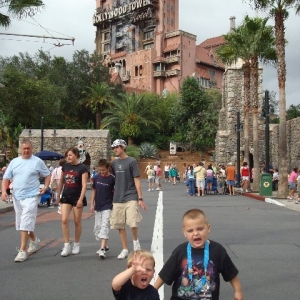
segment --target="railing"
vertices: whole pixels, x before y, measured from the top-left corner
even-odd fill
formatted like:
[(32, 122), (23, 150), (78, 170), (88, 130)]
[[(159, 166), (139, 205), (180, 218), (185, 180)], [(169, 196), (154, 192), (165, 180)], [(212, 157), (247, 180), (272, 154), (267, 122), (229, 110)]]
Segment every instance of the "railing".
[(166, 60), (167, 63), (179, 63), (180, 59), (180, 57), (178, 56), (174, 56), (170, 57), (167, 57)]

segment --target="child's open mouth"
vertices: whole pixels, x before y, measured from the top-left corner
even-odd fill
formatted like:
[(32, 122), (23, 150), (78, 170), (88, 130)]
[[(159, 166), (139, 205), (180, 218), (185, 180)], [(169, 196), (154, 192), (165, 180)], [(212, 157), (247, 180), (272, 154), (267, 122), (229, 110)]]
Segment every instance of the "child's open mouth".
[(142, 277), (141, 280), (142, 285), (146, 285), (147, 283), (147, 277)]

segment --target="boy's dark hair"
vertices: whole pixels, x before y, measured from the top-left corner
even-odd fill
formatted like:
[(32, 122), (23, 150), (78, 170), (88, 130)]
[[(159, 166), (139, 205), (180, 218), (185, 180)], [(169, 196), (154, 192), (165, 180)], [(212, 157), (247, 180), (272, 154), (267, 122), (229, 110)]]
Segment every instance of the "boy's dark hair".
[(104, 167), (109, 168), (110, 167), (110, 163), (105, 159), (100, 159), (98, 162), (98, 167)]
[(194, 220), (199, 218), (203, 219), (205, 223), (209, 223), (208, 222), (207, 218), (205, 214), (202, 210), (193, 208), (195, 209), (191, 209), (185, 212), (182, 218), (182, 224), (184, 227), (184, 222), (186, 219), (190, 219)]

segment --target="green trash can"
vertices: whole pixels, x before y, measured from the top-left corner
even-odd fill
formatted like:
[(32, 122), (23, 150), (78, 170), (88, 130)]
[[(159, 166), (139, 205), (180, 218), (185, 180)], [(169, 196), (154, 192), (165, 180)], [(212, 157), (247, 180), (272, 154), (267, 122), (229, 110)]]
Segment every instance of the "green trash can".
[(272, 175), (269, 173), (262, 173), (260, 176), (260, 195), (263, 196), (272, 196)]

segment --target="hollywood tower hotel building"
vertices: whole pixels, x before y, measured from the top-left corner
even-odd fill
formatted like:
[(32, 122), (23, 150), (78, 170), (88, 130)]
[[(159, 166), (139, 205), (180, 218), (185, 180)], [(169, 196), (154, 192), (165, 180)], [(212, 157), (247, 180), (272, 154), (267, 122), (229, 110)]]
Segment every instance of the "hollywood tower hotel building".
[(161, 94), (165, 91), (178, 92), (186, 76), (195, 76), (203, 87), (216, 86), (221, 89), (222, 75), (225, 67), (215, 59), (215, 48), (224, 41), (221, 37), (209, 39), (197, 46), (195, 35), (179, 30), (179, 0), (97, 0), (95, 12), (93, 18), (93, 24), (97, 27), (96, 34), (96, 52), (103, 55), (105, 64), (110, 67), (112, 73), (118, 73), (126, 89), (133, 91), (147, 91)]

